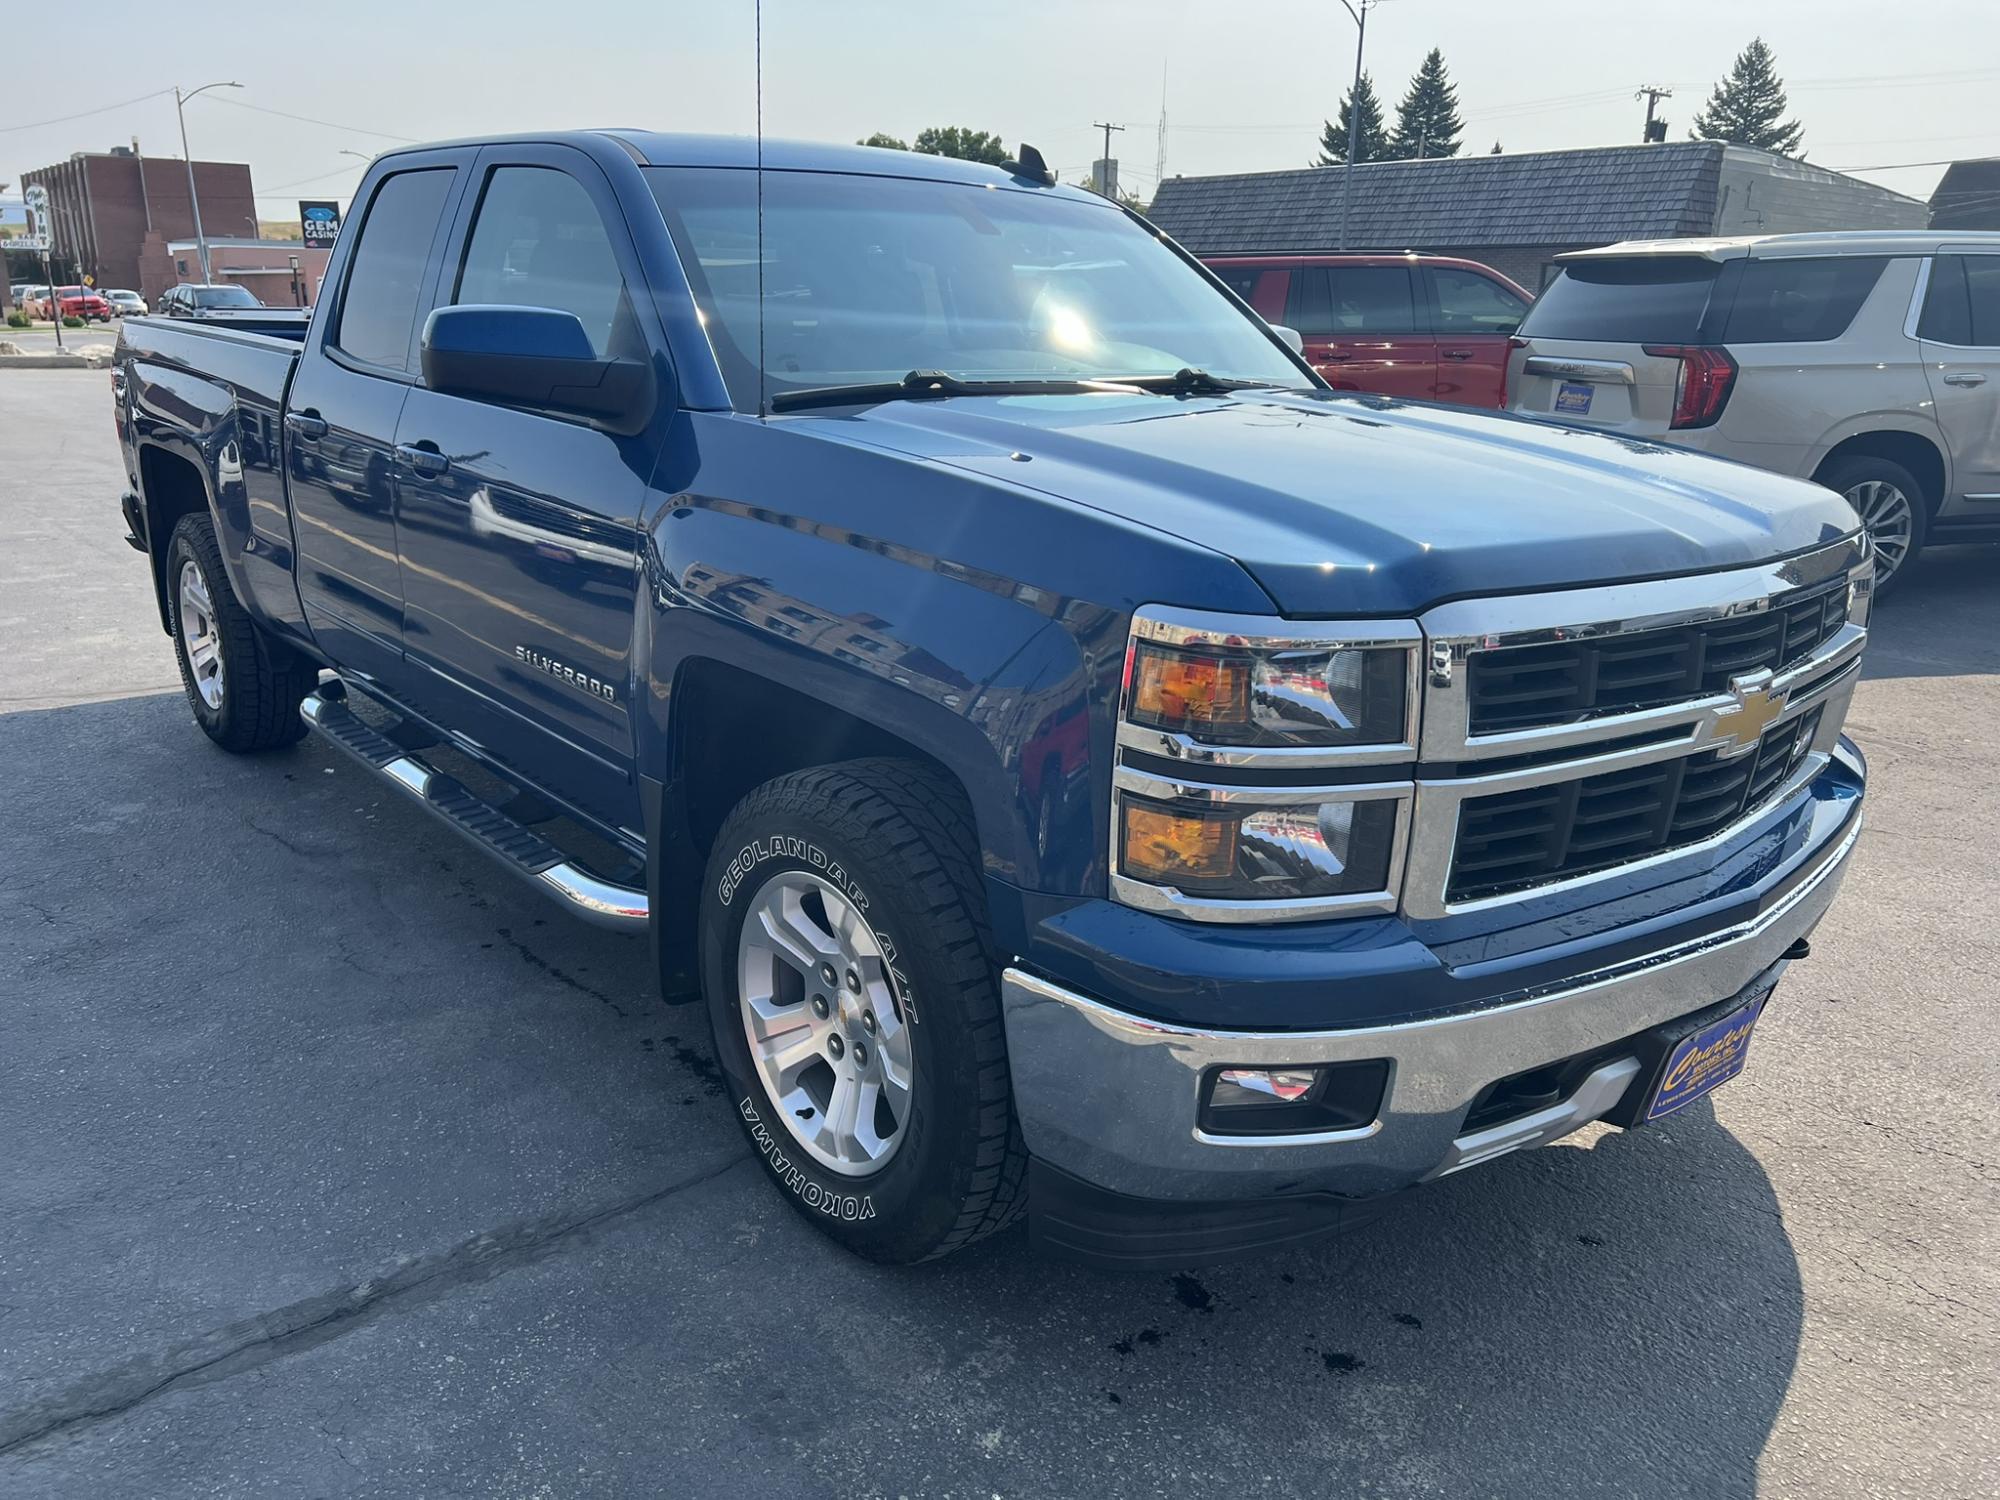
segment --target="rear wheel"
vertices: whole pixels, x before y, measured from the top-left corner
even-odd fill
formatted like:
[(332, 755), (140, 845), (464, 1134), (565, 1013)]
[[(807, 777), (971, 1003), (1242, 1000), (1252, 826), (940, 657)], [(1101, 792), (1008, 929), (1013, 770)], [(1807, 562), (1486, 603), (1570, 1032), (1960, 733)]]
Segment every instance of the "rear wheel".
[(1857, 456), (1839, 460), (1822, 471), (1817, 482), (1842, 494), (1852, 505), (1871, 536), (1875, 549), (1875, 595), (1879, 598), (1900, 584), (1910, 564), (1921, 550), (1927, 535), (1927, 501), (1913, 473), (1891, 460), (1869, 456)]
[(254, 752), (294, 744), (306, 731), (297, 707), (317, 681), (317, 668), (283, 644), (266, 636), (234, 595), (223, 567), (211, 520), (204, 514), (186, 515), (174, 529), (167, 554), (166, 583), (173, 623), (173, 639), (187, 700), (198, 724), (217, 744), (235, 753)]
[(1025, 1204), (1025, 1152), (1013, 1116), (995, 967), (990, 955), (970, 817), (957, 787), (919, 765), (895, 760), (863, 760), (791, 774), (757, 788), (732, 812), (717, 840), (703, 888), (700, 937), (704, 994), (734, 1109), (770, 1175), (796, 1209), (836, 1241), (873, 1260), (907, 1264), (948, 1254), (1011, 1222)]

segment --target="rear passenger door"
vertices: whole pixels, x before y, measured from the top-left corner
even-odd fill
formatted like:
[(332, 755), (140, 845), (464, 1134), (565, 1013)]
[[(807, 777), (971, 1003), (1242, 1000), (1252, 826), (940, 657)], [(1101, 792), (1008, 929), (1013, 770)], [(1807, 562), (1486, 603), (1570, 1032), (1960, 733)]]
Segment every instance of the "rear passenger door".
[(296, 575), (304, 616), (321, 648), (344, 670), (393, 681), (401, 675), (403, 601), (398, 565), (391, 455), (397, 422), (416, 373), (417, 311), (428, 299), (449, 214), (475, 153), (469, 150), (398, 156), (396, 169), (377, 180), (349, 232), (353, 238), (330, 303), (313, 326), (289, 395), (284, 419), (287, 482), (296, 547)]
[(1934, 258), (1918, 330), (1929, 388), (1951, 460), (1954, 481), (1939, 522), (2000, 520), (2000, 245), (1962, 253), (1940, 254)]
[(1403, 265), (1371, 266), (1300, 267), (1292, 272), (1284, 322), (1302, 334), (1305, 358), (1336, 389), (1430, 399), (1437, 379), (1436, 341), (1421, 316), (1412, 272)]
[(1437, 342), (1438, 359), (1434, 396), (1441, 401), (1491, 409), (1504, 407), (1507, 364), (1513, 335), (1529, 304), (1496, 278), (1458, 267), (1434, 266), (1419, 271), (1427, 288), (1431, 322)]
[[(413, 707), (477, 742), (482, 750), (612, 826), (637, 829), (636, 793), (631, 779), (636, 599), (640, 577), (638, 517), (660, 442), (658, 420), (636, 437), (613, 435), (582, 420), (417, 386), (397, 428), (395, 477), (404, 598), (403, 635)], [(531, 306), (575, 313), (600, 355), (665, 358), (621, 209), (603, 172), (584, 153), (565, 147), (485, 147), (459, 215), (435, 303)]]

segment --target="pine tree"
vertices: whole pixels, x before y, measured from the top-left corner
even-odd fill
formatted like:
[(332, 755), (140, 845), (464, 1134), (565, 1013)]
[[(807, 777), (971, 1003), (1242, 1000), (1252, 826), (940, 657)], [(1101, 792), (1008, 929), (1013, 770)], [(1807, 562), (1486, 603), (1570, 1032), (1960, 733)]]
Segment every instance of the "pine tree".
[(1797, 157), (1802, 152), (1802, 126), (1797, 120), (1781, 121), (1789, 104), (1782, 80), (1777, 74), (1771, 49), (1758, 37), (1737, 57), (1729, 75), (1715, 86), (1704, 109), (1695, 118), (1690, 138), (1717, 140)]
[(1432, 48), (1420, 67), (1398, 107), (1398, 121), (1389, 143), (1388, 156), (1392, 159), (1417, 159), (1455, 156), (1459, 150), (1463, 122), (1457, 111), (1455, 89), (1451, 83), (1439, 48)]
[[(1358, 164), (1385, 159), (1388, 152), (1388, 138), (1384, 128), (1380, 103), (1373, 88), (1371, 75), (1362, 73), (1359, 89), (1359, 128), (1355, 160)], [(1338, 123), (1326, 121), (1320, 144), (1321, 154), (1315, 166), (1344, 166), (1347, 160), (1348, 144), (1348, 121), (1354, 108), (1351, 91), (1340, 100)]]

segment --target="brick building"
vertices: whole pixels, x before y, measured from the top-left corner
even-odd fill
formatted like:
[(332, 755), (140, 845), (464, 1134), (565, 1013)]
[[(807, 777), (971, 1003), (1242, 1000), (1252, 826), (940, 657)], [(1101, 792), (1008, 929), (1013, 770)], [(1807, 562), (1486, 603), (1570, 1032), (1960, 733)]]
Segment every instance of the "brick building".
[[(1463, 256), (1492, 266), (1532, 290), (1547, 284), (1558, 253), (1626, 240), (1852, 229), (1926, 228), (1927, 204), (1853, 177), (1767, 152), (1705, 140), (1545, 152), (1373, 163), (1357, 166), (1347, 248), (1356, 251), (1418, 252)], [(1170, 178), (1160, 184), (1148, 215), (1193, 254), (1329, 252), (1338, 247), (1345, 168), (1328, 167), (1221, 176)]]
[[(216, 284), (241, 284), (268, 307), (310, 306), (314, 303), (331, 254), (328, 248), (303, 246), (302, 242), (238, 237), (208, 238), (210, 281)], [(161, 251), (166, 285), (201, 279), (198, 245), (192, 237), (169, 242)], [(142, 259), (142, 277), (152, 270)]]
[[(41, 184), (48, 192), (56, 251), (78, 261), (99, 286), (134, 289), (150, 301), (181, 277), (170, 274), (169, 243), (195, 237), (187, 165), (181, 158), (144, 158), (131, 148), (122, 147), (101, 153), (78, 152), (62, 163), (25, 173), (22, 186)], [(212, 240), (258, 236), (258, 229), (250, 168), (244, 163), (196, 161), (193, 167), (204, 235)]]

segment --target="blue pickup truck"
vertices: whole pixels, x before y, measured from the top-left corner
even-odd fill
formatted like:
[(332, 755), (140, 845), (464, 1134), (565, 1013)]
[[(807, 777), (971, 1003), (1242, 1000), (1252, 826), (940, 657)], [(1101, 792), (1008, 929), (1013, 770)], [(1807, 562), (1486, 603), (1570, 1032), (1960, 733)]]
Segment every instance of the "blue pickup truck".
[(1136, 214), (1054, 181), (1031, 150), (999, 167), (869, 149), (598, 131), (395, 150), (368, 171), (308, 326), (267, 332), (145, 319), (125, 323), (113, 376), (131, 544), (144, 553), (197, 723), (227, 751), (271, 751), (313, 731), (586, 922), (650, 937), (665, 997), (706, 1005), (732, 1108), (779, 1192), (835, 1239), (872, 1259), (910, 1263), (953, 1251), (1025, 1214), (1039, 1246), (1106, 1265), (1182, 1265), (1301, 1240), (1360, 1220), (1403, 1189), (1604, 1120), (1630, 1129), (1684, 1107), (1738, 1072), (1775, 984), (1831, 903), (1860, 830), (1865, 766), (1842, 732), (1867, 628), (1871, 550), (1851, 508), (1829, 491), (1648, 442), (1325, 388), (1287, 340)]

